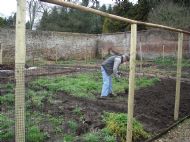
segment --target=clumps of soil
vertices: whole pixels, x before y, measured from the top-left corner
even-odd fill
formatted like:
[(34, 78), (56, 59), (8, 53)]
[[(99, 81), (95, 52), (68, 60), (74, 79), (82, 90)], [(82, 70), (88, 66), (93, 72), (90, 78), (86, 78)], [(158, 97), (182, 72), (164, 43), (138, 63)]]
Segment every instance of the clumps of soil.
[[(168, 79), (164, 79), (159, 83), (158, 83), (154, 86), (142, 89), (137, 91), (135, 97), (135, 109), (134, 114), (135, 112), (135, 117), (143, 124), (145, 129), (153, 133), (158, 133), (162, 131), (166, 128), (170, 126), (174, 122), (173, 113), (174, 115), (175, 96), (176, 84), (175, 80)], [(179, 117), (181, 118), (190, 114), (190, 102), (189, 104), (190, 96), (190, 89), (189, 84), (185, 83), (181, 83), (181, 87), (180, 110)]]
[[(14, 70), (15, 68), (15, 64), (0, 64), (0, 70)], [(29, 67), (29, 65), (25, 64), (25, 68), (28, 69)]]
[(0, 70), (14, 70), (15, 66), (14, 64), (0, 64)]

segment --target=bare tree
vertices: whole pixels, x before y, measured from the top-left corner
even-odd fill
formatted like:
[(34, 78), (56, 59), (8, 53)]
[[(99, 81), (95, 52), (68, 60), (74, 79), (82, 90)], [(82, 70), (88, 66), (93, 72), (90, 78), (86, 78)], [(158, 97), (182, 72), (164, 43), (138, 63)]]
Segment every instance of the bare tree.
[(27, 0), (27, 5), (29, 20), (29, 24), (30, 24), (29, 28), (31, 29), (33, 28), (35, 23), (37, 19), (39, 19), (44, 11), (49, 11), (49, 9), (48, 5), (37, 0)]

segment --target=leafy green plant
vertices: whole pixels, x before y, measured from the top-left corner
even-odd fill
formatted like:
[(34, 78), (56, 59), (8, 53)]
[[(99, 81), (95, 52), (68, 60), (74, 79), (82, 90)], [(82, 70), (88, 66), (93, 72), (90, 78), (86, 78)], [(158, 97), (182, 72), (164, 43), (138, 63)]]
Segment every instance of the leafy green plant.
[(95, 133), (89, 133), (85, 134), (83, 138), (84, 142), (99, 142), (100, 141), (100, 137), (98, 133), (97, 132)]
[(27, 104), (27, 106), (31, 106), (30, 105), (37, 107), (35, 108), (41, 108), (42, 107), (44, 98), (45, 98), (51, 95), (52, 94), (45, 90), (40, 91), (36, 91), (29, 89), (27, 92), (26, 98)]
[(172, 66), (176, 65), (176, 60), (178, 60), (174, 57), (165, 57), (164, 59), (161, 57), (159, 57), (155, 59), (154, 62), (159, 65), (163, 65), (166, 66), (167, 65)]
[(103, 137), (103, 141), (106, 142), (115, 142), (116, 140), (116, 138), (112, 135), (106, 135)]
[(86, 142), (101, 142), (99, 141), (108, 142), (115, 142), (116, 140), (115, 136), (111, 134), (109, 130), (105, 128), (96, 132), (91, 132), (84, 135), (83, 136), (83, 141)]
[(62, 141), (67, 142), (73, 142), (74, 140), (74, 136), (69, 134), (65, 134), (64, 136), (64, 140)]
[(136, 80), (136, 84), (137, 88), (138, 89), (146, 87), (152, 86), (160, 81), (160, 79), (156, 77), (151, 78), (145, 77), (140, 77), (142, 78), (139, 78)]
[(77, 129), (78, 125), (77, 122), (76, 122), (72, 120), (71, 120), (67, 122), (68, 126), (71, 130), (74, 134), (75, 133)]
[(31, 90), (35, 90), (36, 91), (44, 89), (48, 89), (43, 87), (47, 86), (45, 85), (51, 82), (50, 81), (48, 77), (43, 77), (45, 78), (36, 79), (35, 81), (31, 82), (30, 81), (29, 87)]
[[(120, 138), (122, 142), (125, 142), (127, 129), (127, 115), (123, 113), (105, 113), (104, 116), (104, 121), (106, 124), (106, 126), (107, 132), (108, 130), (111, 134), (116, 136)], [(134, 119), (133, 122), (133, 140), (137, 140), (142, 138), (146, 138), (145, 139), (149, 137), (151, 135), (145, 131), (144, 130), (142, 125), (138, 121)]]
[(0, 88), (3, 89), (7, 90), (6, 91), (6, 93), (13, 93), (14, 91), (15, 84), (9, 82), (6, 84), (0, 84)]
[(14, 94), (10, 93), (0, 96), (0, 104), (6, 104), (4, 103), (9, 104), (9, 106), (12, 106), (14, 103)]
[[(43, 113), (39, 113), (41, 112), (35, 111), (31, 112), (27, 111), (26, 116), (26, 123), (27, 127), (35, 126), (37, 124), (41, 124), (43, 127), (43, 125), (47, 126), (47, 125), (51, 127), (52, 129), (51, 128), (51, 133), (58, 134), (62, 134), (63, 132), (62, 123), (63, 125), (64, 120), (63, 116), (54, 116), (49, 114)], [(44, 131), (44, 135), (47, 136), (49, 135), (49, 131)]]
[(183, 59), (182, 62), (182, 67), (190, 67), (190, 59)]
[(50, 116), (48, 117), (50, 122), (55, 126), (58, 126), (62, 124), (64, 120), (63, 119), (62, 117), (56, 117)]
[(15, 85), (12, 83), (8, 83), (7, 85), (6, 83), (6, 88), (9, 93), (13, 93), (14, 91), (13, 92)]
[(13, 140), (14, 136), (14, 121), (5, 115), (4, 114), (0, 114), (0, 141), (6, 141)]
[(49, 116), (48, 119), (50, 123), (54, 129), (54, 131), (57, 135), (57, 133), (62, 133), (63, 132), (63, 128), (59, 126), (61, 126), (62, 123), (63, 125), (64, 119), (60, 116), (61, 117), (57, 117)]
[(40, 130), (37, 126), (32, 126), (28, 128), (28, 131), (26, 135), (26, 138), (28, 142), (41, 142), (45, 140), (45, 134), (42, 132)]
[(77, 105), (73, 111), (73, 113), (79, 116), (83, 115), (82, 114), (81, 110), (82, 112), (82, 108), (78, 106)]

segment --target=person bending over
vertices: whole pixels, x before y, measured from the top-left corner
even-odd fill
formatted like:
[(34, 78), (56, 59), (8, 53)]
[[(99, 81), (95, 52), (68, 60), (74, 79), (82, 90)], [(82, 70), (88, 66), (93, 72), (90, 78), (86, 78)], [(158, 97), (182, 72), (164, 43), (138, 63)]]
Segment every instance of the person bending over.
[(128, 54), (125, 54), (121, 55), (115, 55), (111, 56), (104, 61), (103, 62), (101, 66), (101, 70), (102, 74), (103, 82), (101, 94), (101, 97), (99, 98), (104, 98), (108, 96), (113, 96), (114, 94), (113, 95), (112, 84), (112, 76), (110, 75), (114, 74), (115, 77), (118, 78), (120, 77), (119, 72), (118, 70), (120, 65), (125, 62), (128, 61), (129, 61), (129, 56)]

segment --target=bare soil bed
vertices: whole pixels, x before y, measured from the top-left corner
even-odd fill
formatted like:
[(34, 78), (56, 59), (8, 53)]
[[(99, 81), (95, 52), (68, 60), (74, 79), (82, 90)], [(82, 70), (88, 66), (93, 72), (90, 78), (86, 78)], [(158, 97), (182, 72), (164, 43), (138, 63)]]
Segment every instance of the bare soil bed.
[[(45, 101), (45, 105), (43, 109), (44, 112), (52, 114), (56, 116), (64, 115), (66, 120), (73, 119), (80, 123), (80, 126), (77, 131), (77, 134), (80, 135), (89, 131), (103, 128), (104, 124), (101, 120), (101, 116), (103, 111), (116, 112), (123, 112), (127, 113), (127, 102), (128, 94), (121, 94), (117, 97), (104, 100), (87, 100), (76, 98), (67, 94), (63, 92), (59, 92), (61, 93), (56, 94), (55, 99), (54, 97), (56, 103), (51, 104)], [(135, 118), (141, 122), (144, 126), (145, 130), (150, 132), (154, 134), (157, 134), (165, 129), (170, 126), (174, 122), (173, 118), (175, 93), (175, 80), (163, 80), (154, 86), (142, 89), (137, 91), (135, 97)], [(190, 114), (190, 88), (188, 84), (182, 83), (181, 86), (181, 97), (180, 114), (180, 118)], [(82, 107), (82, 112), (84, 115), (84, 119), (81, 124), (81, 121), (73, 112), (73, 109), (77, 106)], [(65, 123), (65, 128), (67, 128)], [(67, 131), (67, 129), (64, 130)]]

